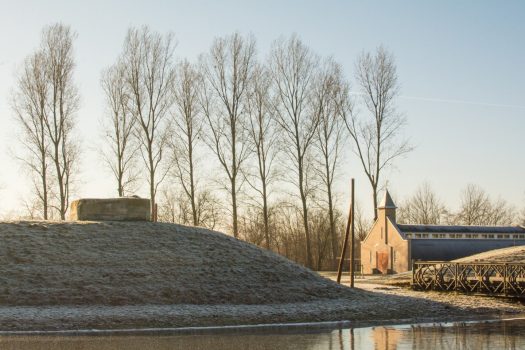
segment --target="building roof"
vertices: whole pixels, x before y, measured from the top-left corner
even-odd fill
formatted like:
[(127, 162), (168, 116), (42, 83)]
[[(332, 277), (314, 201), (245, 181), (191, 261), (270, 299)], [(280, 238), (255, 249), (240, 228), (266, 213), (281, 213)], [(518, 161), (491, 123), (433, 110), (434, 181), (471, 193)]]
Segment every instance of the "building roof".
[(378, 207), (378, 209), (395, 209), (397, 208), (390, 195), (387, 189), (383, 198), (379, 204)]
[(491, 233), (514, 234), (525, 234), (525, 228), (518, 226), (470, 226), (448, 225), (423, 225), (397, 224), (397, 228), (404, 233), (410, 232), (433, 233)]
[(417, 260), (438, 261), (448, 261), (496, 249), (525, 244), (525, 240), (495, 239), (416, 239), (410, 241), (411, 247), (411, 259)]

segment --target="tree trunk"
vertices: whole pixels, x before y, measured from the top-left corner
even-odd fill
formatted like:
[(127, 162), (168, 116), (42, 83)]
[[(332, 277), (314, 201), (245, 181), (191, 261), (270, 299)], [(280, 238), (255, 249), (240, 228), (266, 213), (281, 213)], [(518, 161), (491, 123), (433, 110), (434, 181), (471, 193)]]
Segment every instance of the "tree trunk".
[(267, 195), (266, 184), (264, 180), (263, 183), (263, 211), (264, 229), (266, 248), (266, 249), (270, 250), (270, 246), (269, 227), (268, 208), (267, 199)]
[(55, 150), (55, 159), (54, 161), (57, 174), (57, 178), (59, 190), (59, 199), (60, 203), (59, 210), (60, 218), (61, 220), (65, 220), (65, 209), (64, 211), (65, 203), (65, 196), (63, 182), (63, 177), (60, 164), (59, 146), (56, 142), (54, 146)]
[(331, 185), (328, 185), (328, 206), (330, 226), (331, 243), (332, 253), (332, 268), (336, 269), (337, 265), (336, 260), (337, 260), (338, 248), (338, 244), (336, 232), (335, 223), (333, 204), (331, 189)]
[(238, 238), (238, 234), (237, 213), (237, 201), (236, 197), (235, 182), (236, 184), (235, 178), (231, 178), (231, 187), (232, 207), (232, 217), (233, 221), (232, 223), (233, 229), (233, 233), (235, 238)]
[(192, 135), (188, 133), (188, 140), (189, 160), (190, 182), (190, 197), (192, 212), (193, 223), (194, 227), (199, 225), (197, 214), (195, 195), (194, 171), (193, 166), (193, 154)]
[(44, 220), (48, 220), (48, 200), (47, 177), (47, 168), (45, 146), (45, 136), (43, 119), (40, 120), (41, 134), (41, 145), (42, 149), (41, 156), (42, 175), (43, 197), (42, 199), (43, 203), (43, 216)]
[(155, 220), (155, 175), (154, 166), (153, 155), (152, 142), (150, 141), (148, 149), (148, 153), (150, 169), (149, 179), (150, 185), (150, 202), (151, 220)]
[(118, 193), (119, 197), (123, 197), (124, 196), (123, 181), (123, 173), (121, 167), (121, 160), (119, 157), (118, 164), (118, 179), (117, 177), (118, 183)]
[[(338, 245), (336, 234), (334, 211), (333, 204), (332, 191), (330, 179), (331, 179), (330, 166), (329, 160), (328, 151), (323, 151), (324, 155), (325, 171), (326, 183), (327, 189), (328, 209), (329, 217), (330, 231), (332, 259), (332, 268), (337, 268)], [(325, 131), (324, 137), (328, 145), (328, 137)]]
[(123, 179), (124, 174), (123, 173), (123, 153), (121, 150), (120, 139), (120, 135), (118, 129), (117, 130), (117, 137), (116, 135), (117, 143), (117, 148), (118, 162), (117, 166), (118, 172), (117, 176), (118, 178), (118, 193), (119, 197), (120, 197), (124, 196)]
[[(237, 152), (236, 147), (237, 137), (236, 128), (237, 126), (235, 122), (230, 119), (230, 127), (232, 151), (232, 165), (231, 174), (232, 172), (231, 180), (232, 202), (233, 225), (233, 229), (234, 237), (238, 238), (237, 206), (236, 189), (236, 178), (238, 170), (237, 161)], [(236, 110), (235, 106), (232, 110)]]
[(309, 228), (308, 221), (308, 217), (307, 204), (306, 195), (304, 192), (303, 184), (304, 180), (303, 181), (303, 176), (302, 165), (299, 174), (299, 180), (300, 194), (302, 203), (303, 215), (303, 223), (305, 235), (306, 245), (306, 265), (308, 268), (312, 268), (312, 261), (311, 244)]
[(378, 207), (377, 198), (377, 185), (373, 184), (372, 185), (373, 193), (373, 197), (374, 215), (374, 221), (377, 220), (378, 216), (377, 205)]
[(48, 220), (48, 202), (47, 181), (47, 166), (45, 160), (45, 158), (43, 158), (42, 165), (42, 180), (43, 192), (43, 196), (42, 201), (43, 199), (43, 216), (44, 220)]

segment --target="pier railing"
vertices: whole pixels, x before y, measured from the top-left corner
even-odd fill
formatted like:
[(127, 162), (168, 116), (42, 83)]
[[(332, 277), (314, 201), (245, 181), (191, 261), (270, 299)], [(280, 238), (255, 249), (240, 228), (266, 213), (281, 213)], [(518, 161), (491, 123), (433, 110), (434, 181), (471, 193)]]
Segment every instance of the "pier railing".
[(441, 261), (416, 261), (413, 263), (412, 288), (418, 290), (454, 291), (468, 293), (475, 293), (521, 297), (525, 297), (525, 264), (521, 263), (484, 263), (480, 262), (468, 263), (460, 263)]

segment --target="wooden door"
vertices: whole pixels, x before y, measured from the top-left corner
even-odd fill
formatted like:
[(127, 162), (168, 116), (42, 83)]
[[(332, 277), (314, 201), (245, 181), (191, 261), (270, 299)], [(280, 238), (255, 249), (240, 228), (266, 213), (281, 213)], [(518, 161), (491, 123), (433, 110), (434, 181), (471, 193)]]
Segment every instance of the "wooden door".
[(389, 257), (388, 251), (380, 251), (378, 252), (377, 253), (377, 270), (384, 274), (388, 273)]

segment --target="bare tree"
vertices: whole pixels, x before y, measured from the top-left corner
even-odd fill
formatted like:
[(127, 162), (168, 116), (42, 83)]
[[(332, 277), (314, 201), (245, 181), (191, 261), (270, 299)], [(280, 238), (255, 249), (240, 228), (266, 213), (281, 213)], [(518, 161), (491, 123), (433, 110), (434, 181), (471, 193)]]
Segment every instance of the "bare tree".
[(316, 169), (322, 182), (322, 187), (326, 200), (330, 238), (331, 257), (334, 264), (339, 254), (339, 247), (335, 211), (335, 204), (334, 183), (341, 158), (342, 147), (344, 146), (344, 124), (341, 118), (339, 109), (343, 104), (343, 100), (348, 98), (348, 85), (344, 80), (341, 67), (332, 59), (326, 59), (315, 80), (312, 98), (313, 110), (318, 116), (319, 121), (320, 121), (316, 136), (316, 149), (319, 154), (320, 164)]
[(131, 193), (135, 190), (135, 186), (138, 179), (138, 173), (136, 170), (136, 157), (138, 149), (133, 134), (136, 120), (132, 117), (128, 107), (129, 97), (126, 84), (125, 68), (122, 63), (117, 63), (102, 73), (101, 84), (105, 94), (108, 113), (108, 122), (104, 124), (106, 142), (109, 146), (109, 152), (104, 154), (104, 159), (114, 176), (117, 183), (117, 191), (119, 196), (123, 196)]
[(169, 113), (173, 103), (172, 88), (175, 76), (173, 65), (174, 40), (173, 35), (169, 34), (164, 37), (145, 26), (139, 29), (135, 28), (129, 29), (125, 40), (124, 51), (122, 61), (126, 69), (125, 73), (129, 97), (129, 109), (135, 121), (136, 134), (140, 144), (140, 152), (147, 171), (152, 215), (156, 201), (156, 194), (160, 185), (165, 178), (169, 170), (167, 166), (163, 167), (169, 132)]
[(448, 212), (428, 183), (425, 183), (419, 187), (414, 194), (400, 205), (398, 212), (398, 222), (410, 224), (441, 224), (446, 217)]
[(461, 197), (461, 205), (458, 213), (453, 218), (453, 223), (465, 225), (511, 225), (515, 220), (515, 214), (514, 209), (503, 200), (493, 201), (485, 191), (481, 187), (471, 184), (469, 184), (463, 191)]
[[(36, 201), (31, 199), (29, 200), (23, 200), (23, 201), (22, 205), (24, 209), (20, 215), (21, 220), (22, 219), (33, 220), (37, 220), (42, 219), (42, 212), (41, 201)], [(46, 220), (48, 219), (43, 219)]]
[(295, 203), (287, 201), (282, 201), (277, 203), (273, 207), (275, 214), (271, 224), (276, 227), (272, 230), (275, 232), (272, 249), (292, 260), (297, 262), (306, 261), (306, 252), (304, 248), (305, 238), (303, 227), (302, 213), (302, 209)]
[(249, 154), (249, 150), (246, 132), (246, 116), (243, 110), (246, 102), (248, 87), (255, 61), (255, 40), (251, 37), (245, 38), (236, 33), (223, 38), (217, 38), (212, 45), (210, 51), (202, 60), (203, 72), (207, 86), (203, 91), (203, 106), (209, 129), (207, 134), (206, 141), (209, 147), (215, 154), (228, 180), (226, 188), (231, 198), (233, 236), (238, 238), (238, 194), (242, 186), (241, 169)]
[(518, 219), (517, 218), (515, 207), (509, 204), (506, 200), (500, 198), (492, 201), (492, 208), (490, 218), (487, 225), (512, 225), (516, 223)]
[(179, 202), (179, 198), (177, 198), (177, 193), (171, 188), (163, 188), (160, 192), (160, 196), (158, 214), (158, 220), (162, 222), (179, 223), (184, 223), (180, 216), (180, 211), (178, 206)]
[(173, 118), (173, 136), (170, 143), (172, 151), (172, 159), (174, 174), (180, 184), (189, 203), (191, 208), (192, 225), (196, 226), (200, 225), (198, 211), (198, 180), (196, 177), (196, 167), (198, 162), (197, 153), (201, 137), (204, 118), (203, 117), (199, 102), (199, 97), (202, 87), (202, 79), (200, 73), (188, 61), (184, 61), (177, 65), (176, 73), (178, 77), (173, 87), (174, 91), (175, 111)]
[(374, 219), (377, 219), (377, 195), (381, 181), (381, 172), (397, 158), (413, 150), (406, 140), (398, 141), (400, 132), (405, 123), (405, 119), (396, 111), (395, 102), (399, 89), (396, 68), (393, 55), (380, 46), (374, 54), (364, 52), (358, 59), (356, 65), (356, 78), (362, 92), (362, 99), (369, 113), (367, 118), (361, 121), (357, 119), (357, 115), (353, 113), (351, 108), (341, 108), (347, 128), (355, 146), (354, 150), (359, 158), (368, 179), (372, 187), (374, 211)]
[(459, 212), (455, 215), (455, 222), (467, 225), (485, 224), (490, 215), (491, 207), (491, 202), (489, 196), (481, 187), (471, 184), (470, 184), (461, 192), (461, 203)]
[(67, 25), (56, 24), (44, 29), (42, 40), (42, 53), (45, 61), (46, 79), (48, 86), (47, 110), (44, 121), (47, 137), (49, 138), (50, 158), (54, 166), (56, 182), (58, 188), (56, 191), (58, 203), (57, 208), (60, 219), (64, 220), (68, 209), (71, 187), (78, 157), (78, 145), (72, 135), (75, 123), (74, 118), (79, 106), (79, 97), (77, 88), (73, 80), (73, 73), (75, 65), (73, 55), (73, 40), (75, 35)]
[(369, 219), (363, 214), (362, 207), (357, 201), (354, 211), (355, 219), (355, 236), (359, 241), (363, 241), (366, 237), (370, 231), (374, 223), (373, 221)]
[(46, 132), (46, 118), (49, 86), (46, 77), (46, 61), (43, 53), (39, 51), (28, 57), (25, 61), (23, 70), (18, 78), (16, 91), (13, 96), (12, 105), (17, 121), (20, 126), (22, 133), (21, 141), (25, 150), (23, 155), (18, 154), (17, 158), (25, 164), (31, 173), (37, 201), (26, 207), (31, 209), (31, 217), (39, 216), (45, 220), (49, 218), (49, 162), (48, 158), (49, 142)]
[[(332, 254), (331, 249), (331, 235), (330, 218), (325, 208), (311, 208), (310, 209), (309, 223), (313, 234), (314, 247), (313, 252), (314, 260), (314, 264), (312, 268), (319, 271), (324, 268), (329, 269), (333, 269), (333, 259), (330, 258)], [(323, 266), (324, 261), (329, 261), (328, 266)]]
[(300, 40), (297, 36), (294, 35), (286, 41), (281, 40), (274, 43), (271, 53), (271, 69), (273, 82), (275, 86), (277, 97), (275, 108), (276, 119), (282, 132), (282, 139), (284, 154), (290, 159), (290, 169), (293, 175), (292, 183), (297, 187), (302, 205), (302, 216), (306, 247), (306, 267), (313, 267), (313, 260), (308, 215), (308, 199), (310, 195), (307, 176), (308, 158), (316, 133), (319, 122), (319, 115), (311, 111), (309, 100), (311, 97), (313, 80), (318, 59)]
[(262, 209), (257, 206), (247, 206), (240, 217), (239, 221), (240, 231), (242, 235), (242, 239), (258, 246), (265, 246), (266, 239), (264, 229), (264, 221)]
[(220, 200), (209, 190), (203, 190), (199, 192), (197, 200), (197, 212), (198, 220), (201, 226), (206, 227), (211, 229), (215, 229), (219, 225), (223, 223), (222, 217), (223, 213), (221, 209)]
[[(159, 220), (161, 221), (184, 224), (192, 224), (193, 220), (193, 215), (191, 205), (186, 195), (179, 191), (174, 191), (173, 188), (166, 188), (161, 191), (161, 196), (159, 208)], [(221, 218), (220, 201), (208, 190), (203, 190), (198, 193), (196, 203), (197, 219), (201, 226), (213, 229), (221, 223)]]
[(265, 246), (269, 250), (271, 246), (270, 229), (270, 214), (271, 214), (269, 202), (271, 184), (277, 179), (274, 163), (277, 153), (277, 135), (275, 121), (271, 112), (271, 98), (270, 94), (271, 88), (271, 80), (268, 70), (263, 66), (259, 65), (255, 68), (251, 82), (248, 95), (247, 108), (249, 115), (248, 131), (253, 147), (253, 153), (256, 159), (256, 169), (255, 173), (247, 172), (247, 181), (260, 198), (259, 201), (262, 214), (263, 229)]

